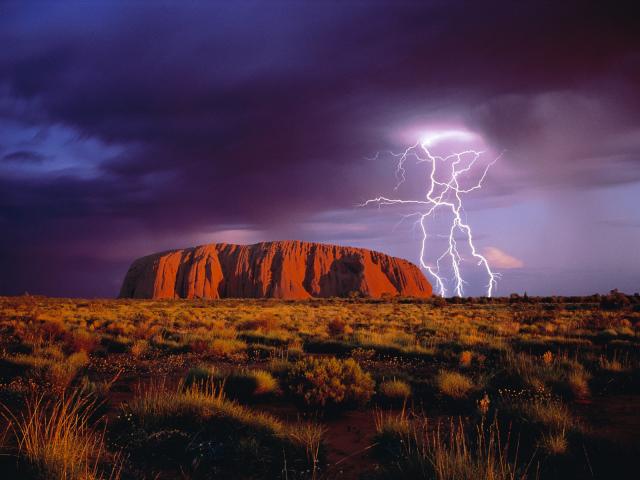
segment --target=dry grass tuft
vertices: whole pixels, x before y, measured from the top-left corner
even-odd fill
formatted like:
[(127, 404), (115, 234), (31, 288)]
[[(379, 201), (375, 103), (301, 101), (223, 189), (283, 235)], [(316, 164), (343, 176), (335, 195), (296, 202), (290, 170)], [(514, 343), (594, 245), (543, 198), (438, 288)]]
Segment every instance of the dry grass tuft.
[(411, 387), (408, 383), (401, 380), (394, 379), (382, 382), (379, 386), (379, 392), (381, 396), (390, 400), (404, 400), (411, 396), (412, 392)]
[(568, 447), (568, 443), (564, 429), (560, 431), (544, 434), (540, 442), (541, 447), (550, 455), (561, 455), (567, 452)]
[(149, 348), (149, 343), (147, 340), (139, 339), (132, 344), (131, 349), (131, 354), (136, 358), (141, 358), (144, 354), (148, 352)]
[(287, 435), (290, 440), (304, 448), (309, 465), (312, 465), (312, 478), (316, 477), (320, 464), (319, 458), (323, 440), (326, 431), (324, 427), (315, 423), (304, 422), (291, 425)]
[(428, 418), (419, 416), (411, 419), (402, 411), (399, 415), (378, 415), (376, 419), (378, 445), (380, 454), (391, 454), (396, 459), (393, 463), (393, 470), (389, 472), (389, 478), (429, 478), (439, 480), (461, 480), (476, 479), (499, 480), (523, 480), (527, 478), (527, 468), (518, 464), (517, 445), (515, 455), (510, 454), (511, 443), (510, 432), (503, 438), (497, 420), (489, 424), (482, 422), (474, 426), (465, 424), (462, 419), (444, 424), (440, 423), (432, 424)]
[[(93, 401), (78, 394), (63, 396), (57, 400), (47, 401), (43, 396), (33, 397), (27, 400), (23, 414), (14, 414), (5, 406), (3, 416), (9, 425), (14, 442), (14, 450), (18, 458), (26, 462), (40, 477), (65, 480), (83, 480), (116, 479), (120, 477), (120, 463), (117, 456), (108, 473), (103, 471), (104, 465), (108, 463), (103, 432), (95, 431), (88, 422), (95, 406)], [(3, 445), (5, 449), (11, 446)]]
[(455, 399), (460, 399), (465, 398), (474, 387), (473, 381), (468, 377), (457, 372), (441, 370), (436, 378), (436, 382), (438, 389), (442, 394)]

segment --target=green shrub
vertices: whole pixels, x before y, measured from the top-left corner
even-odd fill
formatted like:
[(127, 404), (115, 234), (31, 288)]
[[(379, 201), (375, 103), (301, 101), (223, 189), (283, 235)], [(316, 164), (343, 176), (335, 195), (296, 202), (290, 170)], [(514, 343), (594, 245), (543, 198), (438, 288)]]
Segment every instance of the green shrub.
[(374, 393), (375, 382), (368, 373), (364, 372), (354, 359), (341, 360), (334, 358), (307, 358), (294, 364), (288, 375), (288, 384), (291, 392), (308, 406), (321, 408), (341, 405), (346, 406), (354, 406), (366, 404)]

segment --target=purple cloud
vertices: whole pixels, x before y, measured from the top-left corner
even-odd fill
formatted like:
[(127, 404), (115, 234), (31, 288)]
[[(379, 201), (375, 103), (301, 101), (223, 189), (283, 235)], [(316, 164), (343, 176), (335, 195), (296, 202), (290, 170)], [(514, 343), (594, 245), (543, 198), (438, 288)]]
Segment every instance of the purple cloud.
[[(573, 190), (577, 198), (594, 190), (612, 188), (628, 199), (640, 180), (640, 43), (633, 15), (622, 5), (551, 4), (502, 2), (478, 3), (456, 2), (348, 4), (273, 3), (269, 8), (251, 2), (203, 5), (32, 4), (24, 2), (0, 6), (0, 113), (0, 260), (3, 267), (0, 294), (28, 291), (60, 295), (114, 295), (131, 258), (155, 250), (221, 238), (240, 241), (287, 238), (357, 243), (415, 259), (411, 231), (391, 232), (397, 216), (378, 217), (353, 208), (355, 204), (393, 185), (391, 164), (366, 160), (378, 151), (404, 148), (398, 131), (418, 131), (421, 125), (450, 122), (478, 133), (493, 149), (508, 151), (470, 208), (489, 244), (523, 259), (527, 268), (545, 257), (543, 252), (527, 249), (520, 233), (492, 239), (519, 212), (538, 208), (538, 198)], [(539, 275), (530, 281), (529, 293), (546, 284)], [(616, 204), (610, 201), (597, 221), (604, 221)], [(621, 221), (637, 222), (636, 213), (625, 212)], [(576, 293), (595, 288), (595, 284), (576, 285)], [(490, 215), (500, 208), (511, 208), (500, 218)], [(563, 218), (552, 215), (554, 228), (563, 224)], [(585, 238), (585, 249), (597, 247)]]

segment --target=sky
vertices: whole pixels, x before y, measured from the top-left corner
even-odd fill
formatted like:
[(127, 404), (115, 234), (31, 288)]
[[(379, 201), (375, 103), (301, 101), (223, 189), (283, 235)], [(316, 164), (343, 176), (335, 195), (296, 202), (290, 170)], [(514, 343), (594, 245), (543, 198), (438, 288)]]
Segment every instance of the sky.
[[(407, 161), (406, 181), (395, 190), (397, 158), (385, 152), (400, 152), (435, 132), (462, 132), (459, 138), (436, 145), (443, 155), (469, 148), (485, 150), (475, 174), (495, 159), (479, 189), (464, 196), (464, 220), (472, 227), (475, 245), (500, 276), (495, 294), (564, 295), (602, 293), (614, 288), (631, 293), (640, 290), (640, 37), (637, 12), (623, 2), (465, 2), (453, 1), (389, 2), (375, 1), (347, 2), (0, 2), (0, 295), (31, 294), (83, 297), (115, 297), (131, 260), (153, 252), (214, 242), (249, 243), (289, 238), (371, 248), (419, 263), (421, 235), (407, 206), (360, 207), (364, 201), (379, 196), (412, 199), (425, 197), (425, 163)], [(486, 277), (463, 251), (464, 295), (486, 294)], [(428, 256), (440, 251), (447, 218), (434, 218)]]

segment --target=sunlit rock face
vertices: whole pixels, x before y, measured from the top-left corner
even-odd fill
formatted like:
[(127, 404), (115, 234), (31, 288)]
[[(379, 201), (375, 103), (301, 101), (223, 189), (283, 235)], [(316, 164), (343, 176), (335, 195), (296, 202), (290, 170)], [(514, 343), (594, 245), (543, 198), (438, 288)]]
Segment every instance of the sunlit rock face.
[(377, 298), (388, 295), (396, 296), (429, 297), (432, 292), (431, 286), (417, 266), (405, 260), (365, 249), (298, 241), (262, 242), (254, 245), (212, 244), (154, 254), (135, 260), (126, 275), (120, 293), (120, 298), (147, 298), (162, 299), (185, 298), (261, 298), (304, 299), (314, 297), (346, 296), (354, 292), (369, 297)]

